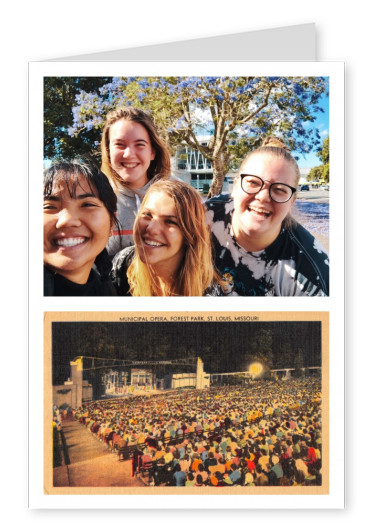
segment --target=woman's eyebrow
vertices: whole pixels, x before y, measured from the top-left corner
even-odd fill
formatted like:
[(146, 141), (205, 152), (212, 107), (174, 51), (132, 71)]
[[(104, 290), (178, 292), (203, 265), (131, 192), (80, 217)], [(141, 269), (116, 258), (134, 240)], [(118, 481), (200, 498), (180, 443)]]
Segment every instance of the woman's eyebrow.
[(60, 199), (61, 199), (59, 195), (46, 194), (45, 196), (44, 194), (44, 200), (56, 201), (60, 201)]
[[(148, 140), (146, 139), (141, 138), (139, 139), (135, 139), (130, 141), (135, 143), (137, 142), (141, 142), (148, 143)], [(116, 138), (112, 139), (112, 142), (122, 142), (124, 141), (123, 138), (119, 137), (120, 138)]]
[[(93, 193), (85, 193), (74, 196), (74, 199), (80, 200), (88, 198), (94, 198), (98, 199), (98, 197)], [(60, 201), (61, 199), (61, 195), (59, 194), (52, 194), (50, 195), (46, 195), (44, 196), (44, 200), (56, 201)]]
[[(165, 218), (173, 218), (178, 219), (177, 215), (173, 214), (163, 214), (158, 217)], [(153, 211), (149, 209), (144, 209), (140, 212), (143, 214), (149, 214), (153, 215)]]
[(98, 199), (98, 197), (93, 193), (83, 193), (85, 194), (80, 194), (75, 197), (77, 199), (95, 198)]

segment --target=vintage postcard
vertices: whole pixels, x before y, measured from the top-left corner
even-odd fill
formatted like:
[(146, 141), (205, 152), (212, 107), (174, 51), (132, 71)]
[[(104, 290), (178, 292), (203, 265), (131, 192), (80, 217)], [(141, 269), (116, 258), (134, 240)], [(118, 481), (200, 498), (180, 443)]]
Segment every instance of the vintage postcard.
[(45, 423), (44, 488), (47, 495), (91, 494), (166, 495), (324, 495), (329, 493), (329, 317), (326, 312), (273, 313), (183, 312), (100, 313), (46, 312), (45, 317), (44, 409)]

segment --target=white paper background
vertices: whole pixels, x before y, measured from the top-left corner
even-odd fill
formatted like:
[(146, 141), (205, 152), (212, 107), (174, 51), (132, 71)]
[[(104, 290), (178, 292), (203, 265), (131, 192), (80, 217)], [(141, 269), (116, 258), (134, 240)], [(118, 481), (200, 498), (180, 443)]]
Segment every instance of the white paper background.
[[(352, 458), (347, 460), (347, 507), (346, 511), (272, 512), (234, 512), (219, 515), (224, 526), (235, 520), (260, 525), (275, 523), (281, 530), (304, 524), (305, 530), (334, 524), (348, 530), (360, 526), (371, 516), (374, 495), (366, 469), (355, 456), (366, 432), (374, 422), (370, 417), (375, 366), (374, 346), (371, 340), (374, 289), (367, 277), (374, 251), (367, 251), (374, 241), (371, 217), (374, 210), (369, 189), (374, 173), (372, 157), (374, 134), (372, 92), (375, 82), (373, 56), (374, 26), (369, 3), (364, 0), (348, 5), (318, 0), (313, 4), (293, 0), (286, 4), (271, 0), (266, 4), (239, 0), (234, 10), (227, 4), (223, 7), (195, 0), (178, 10), (176, 2), (170, 1), (129, 5), (125, 1), (114, 0), (109, 5), (99, 1), (55, 3), (37, 0), (29, 4), (4, 4), (2, 10), (3, 30), (1, 36), (2, 62), (2, 122), (3, 202), (1, 210), (1, 222), (4, 245), (1, 269), (4, 287), (2, 299), (5, 310), (2, 357), (3, 362), (3, 417), (12, 419), (16, 431), (21, 429), (21, 436), (12, 437), (2, 436), (2, 474), (4, 509), (2, 514), (4, 522), (42, 529), (64, 529), (74, 522), (74, 528), (92, 522), (89, 512), (39, 511), (29, 512), (26, 508), (26, 438), (23, 431), (27, 421), (26, 398), (27, 376), (25, 368), (27, 352), (26, 317), (26, 218), (27, 130), (25, 123), (27, 112), (27, 61), (178, 40), (312, 22), (317, 23), (317, 58), (321, 60), (345, 60), (347, 64), (347, 154), (347, 335), (347, 452)], [(142, 521), (141, 528), (156, 524), (156, 511), (124, 514), (116, 511), (110, 525), (136, 525)], [(174, 512), (158, 517), (160, 525), (190, 529), (198, 515), (193, 512)], [(213, 525), (213, 513), (199, 512), (201, 526)], [(95, 513), (97, 525), (108, 525), (108, 513)], [(12, 237), (8, 234), (12, 224)]]
[[(189, 310), (194, 311), (303, 311), (326, 311), (330, 313), (329, 345), (330, 429), (330, 454), (329, 458), (330, 474), (330, 494), (323, 496), (294, 496), (290, 493), (286, 496), (225, 496), (212, 496), (210, 500), (205, 496), (173, 496), (177, 507), (301, 508), (341, 508), (343, 504), (343, 330), (343, 179), (343, 101), (344, 97), (343, 76), (343, 64), (336, 62), (248, 63), (244, 62), (210, 63), (201, 62), (191, 63), (123, 63), (51, 63), (39, 62), (30, 65), (30, 137), (29, 141), (30, 157), (29, 175), (30, 185), (30, 246), (33, 250), (30, 256), (30, 276), (33, 280), (29, 289), (31, 310), (29, 319), (30, 329), (30, 407), (31, 411), (30, 452), (34, 457), (30, 462), (30, 472), (34, 487), (30, 493), (30, 506), (34, 508), (137, 507), (169, 508), (172, 504), (169, 496), (158, 497), (149, 495), (147, 501), (141, 496), (128, 499), (124, 496), (43, 496), (43, 478), (42, 474), (43, 448), (37, 435), (43, 431), (42, 414), (43, 407), (42, 360), (40, 356), (32, 353), (31, 349), (41, 352), (43, 348), (43, 311), (49, 310), (88, 311), (132, 311), (136, 308), (149, 311)], [(331, 159), (330, 226), (330, 248), (331, 264), (330, 297), (299, 298), (239, 297), (230, 297), (221, 302), (214, 298), (156, 298), (142, 299), (106, 298), (95, 304), (89, 298), (44, 298), (42, 282), (42, 197), (39, 186), (42, 161), (39, 154), (43, 151), (43, 113), (42, 84), (44, 76), (101, 75), (107, 74), (118, 76), (124, 74), (132, 76), (147, 75), (248, 75), (324, 76), (329, 78)]]

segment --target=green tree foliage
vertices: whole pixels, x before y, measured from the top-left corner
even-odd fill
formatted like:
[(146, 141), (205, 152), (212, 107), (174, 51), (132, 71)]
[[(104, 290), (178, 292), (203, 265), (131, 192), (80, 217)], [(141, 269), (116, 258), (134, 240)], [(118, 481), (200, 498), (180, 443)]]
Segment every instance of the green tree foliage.
[(307, 176), (307, 181), (311, 181), (316, 182), (320, 181), (322, 177), (322, 166), (318, 166), (311, 168), (311, 169)]
[[(67, 98), (63, 98), (60, 84), (71, 83), (72, 78), (60, 78), (60, 82), (49, 82), (48, 89), (54, 88), (52, 95), (57, 97), (60, 104), (64, 99), (64, 113), (51, 115), (50, 90), (46, 90), (46, 121), (49, 125), (47, 132), (49, 147), (45, 154), (52, 158), (54, 149), (66, 156), (76, 153), (76, 143), (82, 139), (81, 151), (96, 152), (106, 114), (111, 110), (120, 106), (129, 105), (137, 106), (151, 113), (164, 138), (172, 148), (187, 145), (201, 152), (204, 157), (211, 162), (213, 170), (213, 180), (209, 196), (220, 193), (227, 171), (237, 167), (245, 154), (259, 145), (262, 138), (273, 133), (282, 136), (291, 149), (305, 154), (318, 145), (319, 135), (316, 127), (306, 127), (307, 122), (313, 124), (317, 114), (323, 111), (319, 105), (321, 96), (327, 93), (327, 78), (279, 77), (207, 77), (129, 78), (121, 77), (103, 81), (102, 86), (96, 86), (98, 78), (75, 79), (69, 93), (70, 103), (74, 99), (71, 110), (71, 119), (67, 120)], [(201, 144), (199, 136), (210, 134), (210, 142), (206, 145)], [(92, 89), (86, 86), (90, 79), (94, 79)], [(52, 128), (59, 119), (57, 131)], [(72, 141), (68, 141), (67, 135), (71, 135)]]
[(321, 161), (322, 164), (311, 169), (307, 177), (307, 181), (318, 181), (322, 180), (329, 184), (329, 136), (324, 139), (324, 140), (321, 148), (317, 151), (317, 155)]
[(87, 130), (78, 137), (68, 134), (68, 129), (72, 122), (72, 108), (76, 103), (76, 97), (81, 90), (88, 91), (95, 91), (112, 78), (84, 77), (77, 78), (71, 77), (44, 77), (44, 155), (45, 159), (71, 158), (72, 157), (89, 153), (93, 155), (95, 154), (98, 137), (98, 132)]
[(324, 165), (327, 164), (329, 164), (329, 136), (324, 139), (322, 147), (317, 152), (317, 154), (319, 158)]

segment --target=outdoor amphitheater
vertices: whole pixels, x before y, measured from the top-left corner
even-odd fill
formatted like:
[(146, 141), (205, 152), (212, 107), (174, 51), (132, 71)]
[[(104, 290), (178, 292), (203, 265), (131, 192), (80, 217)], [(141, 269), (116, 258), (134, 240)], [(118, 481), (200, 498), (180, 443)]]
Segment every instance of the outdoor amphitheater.
[[(140, 380), (140, 370), (134, 370), (134, 376), (139, 378), (126, 387), (110, 386), (107, 378), (108, 397), (100, 400), (82, 400), (86, 392), (82, 390), (77, 396), (82, 402), (72, 406), (66, 403), (53, 405), (53, 487), (126, 487), (146, 489), (164, 487), (182, 487), (214, 489), (221, 487), (292, 487), (320, 487), (322, 483), (322, 403), (321, 370), (317, 367), (306, 368), (298, 372), (290, 369), (264, 373), (262, 367), (250, 367), (247, 373), (206, 374), (198, 357), (196, 373), (174, 375), (167, 389), (153, 379), (153, 370), (144, 370), (144, 378)], [(89, 386), (82, 378), (78, 360), (72, 364), (72, 385), (80, 378), (82, 387)]]

